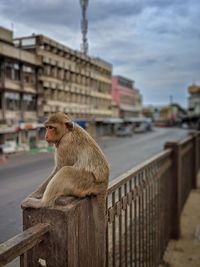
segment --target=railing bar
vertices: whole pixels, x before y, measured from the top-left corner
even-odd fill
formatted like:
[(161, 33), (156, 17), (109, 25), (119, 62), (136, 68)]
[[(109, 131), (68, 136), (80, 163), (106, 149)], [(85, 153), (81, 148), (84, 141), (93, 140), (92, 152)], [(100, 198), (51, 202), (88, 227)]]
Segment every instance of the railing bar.
[[(118, 266), (122, 266), (122, 252), (123, 254), (122, 249), (122, 212), (121, 210), (119, 217), (119, 261), (120, 265)], [(118, 193), (119, 201), (121, 201), (122, 196), (121, 187), (118, 188)]]
[[(144, 258), (145, 260), (144, 253), (144, 188), (143, 186), (141, 197), (141, 210), (140, 208), (141, 214), (140, 213), (141, 219), (141, 239), (142, 237), (141, 242), (141, 255), (142, 265), (140, 266), (144, 267)], [(140, 183), (142, 186), (143, 182), (142, 184), (143, 176), (143, 172), (145, 171), (141, 172), (140, 177)]]
[(151, 243), (150, 247), (151, 245), (151, 266), (154, 267), (153, 258), (153, 185), (152, 178), (151, 176), (150, 192), (150, 216), (151, 228), (150, 233)]
[[(116, 257), (116, 235), (115, 237), (116, 229), (115, 225), (116, 221), (115, 217), (114, 215), (114, 219), (112, 223), (112, 263), (113, 267), (116, 267), (116, 259), (115, 261)], [(112, 206), (116, 205), (115, 204), (115, 192), (113, 192), (112, 195)]]
[[(129, 239), (130, 245), (130, 267), (134, 266), (133, 265), (133, 256), (132, 258), (133, 250), (133, 244), (132, 246), (133, 239), (132, 241), (133, 233), (133, 215), (132, 208), (133, 210), (132, 200), (130, 203), (130, 207), (129, 205), (130, 209), (130, 236), (129, 234), (130, 241)], [(129, 190), (131, 193), (132, 189), (132, 178), (129, 182)]]
[(146, 209), (147, 215), (146, 213), (147, 218), (146, 223), (146, 232), (147, 238), (146, 242), (147, 248), (147, 267), (150, 267), (150, 220), (149, 216), (150, 212), (149, 209), (149, 205), (150, 199), (149, 201), (150, 196), (149, 189), (149, 177), (150, 173), (149, 173), (148, 169), (146, 170), (147, 182), (148, 186), (146, 188)]
[[(155, 184), (156, 194), (156, 198), (155, 215), (156, 224), (155, 239), (156, 237), (155, 245), (156, 249), (155, 250), (155, 261), (156, 265), (158, 265), (160, 260), (159, 257), (159, 252), (158, 254), (159, 248), (159, 186), (158, 182), (159, 184), (159, 179), (156, 179)], [(159, 163), (155, 163), (155, 168), (157, 173), (159, 173), (159, 169), (160, 169)]]
[(180, 152), (182, 157), (183, 156), (186, 154), (187, 154), (187, 152), (191, 150), (193, 148), (193, 144), (192, 143), (188, 143), (186, 147), (180, 149), (182, 150)]
[(172, 152), (172, 150), (171, 149), (167, 149), (154, 156), (150, 159), (145, 161), (137, 166), (133, 168), (127, 172), (113, 180), (109, 183), (108, 194), (110, 194), (116, 190), (131, 179), (139, 173), (140, 173), (142, 169), (145, 169), (151, 164), (155, 161), (159, 159), (164, 157), (168, 157)]
[(153, 229), (153, 261), (155, 267), (156, 265), (156, 229), (157, 225), (156, 216), (156, 207), (157, 197), (156, 186), (157, 182), (154, 176), (153, 187), (153, 196), (154, 194), (153, 201), (153, 226), (154, 224)]
[(158, 210), (158, 244), (157, 242), (158, 247), (158, 249), (157, 247), (159, 262), (161, 258), (161, 248), (160, 243), (161, 235), (160, 237), (161, 231), (161, 211), (162, 213), (161, 206), (161, 185), (162, 179), (158, 179), (158, 208), (157, 206)]
[(24, 259), (25, 255), (23, 254), (21, 255), (20, 256), (20, 267), (25, 267), (24, 264)]
[[(109, 226), (108, 222), (107, 220), (106, 227), (106, 266), (108, 267), (109, 265), (109, 228), (108, 230)], [(106, 210), (108, 213), (108, 198), (107, 196), (106, 205)]]
[(144, 267), (147, 267), (147, 234), (146, 229), (147, 219), (147, 215), (146, 211), (147, 213), (146, 198), (146, 173), (144, 170), (143, 175), (143, 183), (145, 186), (144, 185), (143, 196), (143, 207), (144, 219), (143, 217), (144, 223), (143, 227), (144, 229), (144, 240), (143, 238), (144, 245), (143, 243), (144, 251)]
[(142, 266), (142, 262), (141, 255), (142, 251), (141, 250), (141, 243), (142, 235), (141, 230), (142, 232), (141, 222), (142, 224), (141, 219), (141, 195), (140, 180), (140, 175), (137, 175), (137, 180), (138, 188), (140, 188), (139, 191), (140, 192), (138, 198), (138, 221), (139, 233), (138, 248), (138, 252), (139, 266)]
[(179, 145), (184, 145), (189, 142), (193, 139), (193, 136), (191, 135), (189, 136), (188, 137), (184, 139), (179, 141)]
[[(138, 266), (138, 265), (137, 258), (138, 260), (137, 254), (137, 250), (138, 246), (137, 241), (138, 232), (137, 221), (137, 195), (134, 200), (134, 264), (135, 262), (134, 266)], [(136, 190), (137, 182), (136, 184), (136, 179), (134, 179), (134, 183), (135, 191), (138, 191)]]
[(20, 255), (21, 255), (33, 247), (44, 239), (44, 235), (50, 230), (50, 225), (48, 224), (44, 224), (40, 223), (19, 234), (5, 242), (0, 245), (0, 265), (2, 264), (4, 265), (10, 262), (14, 259)]
[[(124, 243), (125, 247), (124, 245), (125, 253), (125, 266), (128, 266), (128, 261), (127, 263), (128, 255), (128, 223), (127, 214), (128, 216), (127, 211), (128, 211), (127, 208), (127, 202), (124, 204), (126, 205), (125, 210), (124, 222), (125, 226), (125, 245)], [(124, 194), (126, 197), (127, 193), (127, 184), (125, 184), (124, 187)]]

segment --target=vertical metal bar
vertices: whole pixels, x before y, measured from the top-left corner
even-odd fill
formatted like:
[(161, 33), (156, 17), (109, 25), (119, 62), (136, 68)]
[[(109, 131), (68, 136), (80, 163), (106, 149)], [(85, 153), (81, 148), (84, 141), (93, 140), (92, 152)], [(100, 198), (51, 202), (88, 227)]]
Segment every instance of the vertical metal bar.
[[(158, 226), (157, 233), (158, 231), (157, 236), (157, 253), (158, 257), (157, 255), (159, 262), (161, 258), (161, 252), (160, 248), (161, 248), (160, 244), (160, 240), (161, 236), (160, 235), (161, 231), (160, 227), (161, 225), (160, 221), (161, 217), (161, 193), (160, 189), (161, 191), (160, 185), (162, 177), (158, 177), (158, 182), (157, 180), (158, 186), (157, 190), (158, 192), (158, 203), (157, 207), (158, 219), (158, 223), (157, 228)], [(159, 165), (158, 172), (160, 171), (160, 167)]]
[[(129, 206), (130, 210), (130, 232), (129, 236), (130, 248), (130, 267), (134, 266), (133, 265), (133, 256), (132, 258), (133, 250), (133, 244), (132, 246), (133, 239), (132, 241), (133, 233), (133, 218), (132, 207), (133, 209), (132, 201), (131, 201)], [(129, 182), (129, 192), (133, 191), (132, 190), (132, 178)]]
[(150, 264), (151, 262), (150, 266), (153, 267), (154, 267), (153, 262), (153, 215), (152, 217), (153, 213), (153, 186), (152, 177), (151, 175), (150, 184), (150, 200), (149, 204), (150, 204), (149, 208), (150, 212)]
[(140, 180), (140, 175), (141, 174), (137, 175), (137, 182), (139, 191), (138, 194), (139, 192), (138, 197), (138, 215), (137, 213), (138, 219), (138, 227), (139, 233), (138, 248), (138, 254), (139, 262), (139, 266), (143, 266), (140, 264), (142, 263), (141, 254), (141, 241), (142, 235), (141, 231), (142, 231), (141, 227), (142, 229), (141, 225), (142, 221), (141, 220), (141, 195)]
[(141, 200), (140, 217), (141, 236), (141, 256), (140, 254), (141, 260), (141, 267), (144, 267), (144, 208), (143, 210), (144, 203), (144, 199), (143, 182), (143, 172), (141, 172), (139, 176), (140, 187), (141, 189), (140, 196)]
[(146, 238), (147, 254), (147, 267), (150, 267), (150, 236), (149, 238), (150, 233), (149, 229), (150, 225), (149, 214), (149, 179), (150, 174), (149, 169), (145, 169), (146, 177)]
[[(122, 237), (123, 239), (122, 234), (122, 211), (119, 216), (119, 220), (118, 218), (119, 222), (119, 266), (122, 266), (122, 252), (123, 254), (122, 249), (123, 246)], [(119, 201), (121, 201), (122, 194), (121, 190), (121, 186), (118, 190)]]
[(145, 255), (145, 267), (149, 267), (148, 260), (149, 245), (148, 242), (148, 173), (146, 168), (145, 170), (144, 175), (145, 191), (145, 204), (144, 202), (145, 208), (145, 244), (146, 248)]
[[(106, 225), (106, 266), (108, 267), (109, 265), (109, 232), (108, 228), (109, 224), (107, 220)], [(106, 214), (108, 211), (108, 197), (107, 195), (106, 204)], [(108, 217), (108, 214), (107, 215)]]
[[(112, 223), (112, 263), (113, 267), (117, 266), (116, 265), (116, 261), (115, 259), (116, 255), (116, 234), (115, 236), (116, 231), (115, 226), (116, 220), (114, 215), (114, 219)], [(112, 208), (115, 204), (115, 192), (113, 192), (112, 195)]]
[(138, 229), (137, 224), (138, 226), (137, 217), (137, 193), (138, 195), (137, 189), (138, 191), (137, 186), (137, 181), (135, 176), (134, 178), (134, 189), (135, 193), (134, 206), (134, 264), (135, 262), (134, 266), (138, 266), (138, 242), (137, 244), (138, 236)]
[(152, 238), (153, 242), (152, 243), (153, 259), (153, 266), (156, 266), (156, 259), (155, 261), (156, 253), (156, 218), (155, 214), (156, 204), (156, 178), (155, 180), (156, 174), (154, 170), (153, 184), (152, 182), (153, 199), (152, 206), (153, 207), (152, 212), (152, 219), (153, 229)]
[(143, 194), (143, 212), (144, 216), (143, 221), (144, 219), (143, 230), (144, 236), (143, 243), (144, 241), (143, 245), (144, 249), (143, 248), (144, 252), (143, 250), (144, 256), (144, 267), (147, 267), (147, 246), (148, 248), (147, 241), (147, 200), (146, 191), (147, 187), (146, 180), (146, 170), (144, 170), (143, 173), (143, 187), (144, 185)]
[[(127, 208), (127, 202), (124, 204), (126, 205), (125, 210), (124, 222), (125, 230), (125, 240), (124, 244), (125, 254), (124, 252), (125, 258), (125, 266), (128, 266), (128, 220), (127, 215), (128, 217)], [(127, 196), (127, 185), (125, 182), (124, 187), (124, 196)]]
[(158, 223), (159, 219), (159, 215), (158, 211), (159, 207), (159, 195), (158, 197), (159, 190), (158, 186), (159, 174), (159, 166), (158, 168), (159, 162), (155, 162), (155, 166), (154, 166), (156, 174), (156, 178), (154, 184), (155, 182), (155, 195), (156, 193), (155, 200), (155, 263), (157, 267), (159, 264), (159, 256), (158, 252), (159, 248), (159, 234), (158, 236), (159, 230), (159, 225)]

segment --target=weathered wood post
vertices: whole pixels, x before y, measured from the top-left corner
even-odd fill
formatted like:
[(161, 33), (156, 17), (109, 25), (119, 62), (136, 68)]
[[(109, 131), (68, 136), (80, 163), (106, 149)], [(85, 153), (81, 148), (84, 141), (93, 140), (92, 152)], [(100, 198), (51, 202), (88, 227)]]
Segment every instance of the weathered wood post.
[(96, 213), (97, 207), (97, 197), (89, 197), (84, 199), (66, 198), (65, 201), (66, 206), (56, 206), (52, 208), (33, 209), (27, 208), (23, 210), (23, 222), (24, 230), (40, 222), (50, 224), (50, 231), (45, 240), (41, 242), (28, 252), (23, 258), (21, 262), (21, 266), (28, 267), (44, 266), (51, 267), (105, 267), (105, 234), (106, 230), (105, 225), (105, 216), (100, 218)]
[(173, 209), (172, 214), (172, 228), (171, 237), (174, 239), (179, 239), (181, 234), (180, 222), (181, 206), (181, 161), (180, 146), (178, 142), (167, 142), (164, 147), (166, 149), (172, 149), (172, 155), (173, 169), (172, 173), (173, 177), (173, 183), (174, 195), (171, 196), (174, 204), (172, 208)]
[(200, 149), (198, 145), (198, 136), (197, 132), (191, 132), (190, 135), (194, 138), (192, 139), (193, 145), (193, 167), (192, 174), (193, 172), (192, 179), (192, 188), (196, 189), (197, 187), (197, 177), (199, 166), (199, 149)]

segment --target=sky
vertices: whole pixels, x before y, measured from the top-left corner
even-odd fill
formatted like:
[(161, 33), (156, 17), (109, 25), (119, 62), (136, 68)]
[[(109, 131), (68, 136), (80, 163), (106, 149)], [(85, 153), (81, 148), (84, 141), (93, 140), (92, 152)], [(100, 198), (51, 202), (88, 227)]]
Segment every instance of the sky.
[[(188, 99), (187, 87), (192, 83), (200, 84), (200, 0), (101, 0), (89, 0), (87, 11), (88, 21), (88, 31), (89, 55), (93, 57), (99, 57), (109, 62), (113, 65), (113, 75), (121, 75), (135, 81), (135, 87), (138, 88), (143, 96), (143, 101), (144, 105), (165, 105), (170, 103), (170, 98), (175, 102), (187, 108), (187, 97)], [(0, 0), (0, 26), (14, 30), (14, 37), (27, 36), (33, 33), (38, 34), (43, 34), (57, 41), (79, 51), (82, 38), (80, 25), (81, 19), (80, 0)]]

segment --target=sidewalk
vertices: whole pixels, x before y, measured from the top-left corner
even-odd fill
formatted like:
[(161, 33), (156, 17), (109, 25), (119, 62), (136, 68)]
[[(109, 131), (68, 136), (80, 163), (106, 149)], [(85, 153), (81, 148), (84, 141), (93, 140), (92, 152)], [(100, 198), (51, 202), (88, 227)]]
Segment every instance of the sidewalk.
[(200, 267), (200, 174), (199, 172), (198, 181), (198, 187), (196, 190), (192, 190), (187, 201), (181, 216), (181, 238), (176, 241), (171, 241), (169, 245), (166, 253), (164, 258), (165, 262), (162, 266), (165, 267)]

